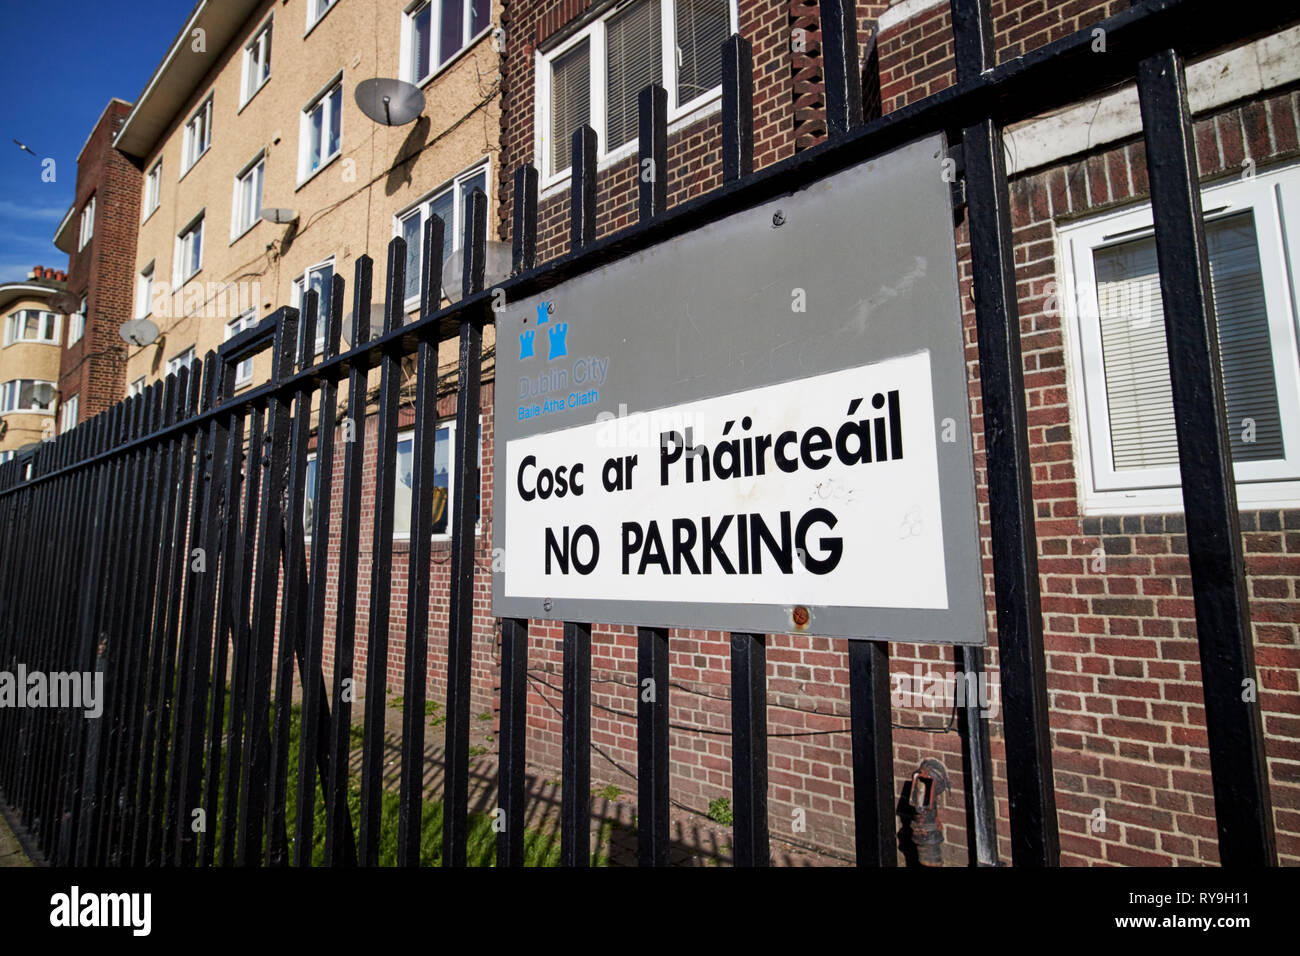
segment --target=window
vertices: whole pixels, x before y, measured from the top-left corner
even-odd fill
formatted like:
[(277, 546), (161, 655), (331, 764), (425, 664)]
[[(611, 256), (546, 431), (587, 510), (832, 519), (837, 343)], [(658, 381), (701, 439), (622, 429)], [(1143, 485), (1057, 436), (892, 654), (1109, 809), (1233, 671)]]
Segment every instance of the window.
[(202, 267), (204, 214), (200, 213), (196, 219), (178, 235), (174, 273), (182, 283), (195, 275)]
[(8, 450), (6, 451), (0, 451), (0, 464), (10, 461), (16, 456), (16, 452), (12, 450)]
[[(235, 320), (226, 324), (225, 340), (229, 340), (242, 331), (255, 327), (258, 323), (255, 309), (250, 309)], [(235, 383), (237, 388), (246, 385), (251, 382), (253, 375), (253, 359), (249, 358), (239, 362), (236, 368)]]
[(184, 134), (184, 146), (181, 176), (185, 174), (207, 150), (210, 144), (212, 109), (212, 97), (210, 96), (186, 124)]
[(304, 182), (339, 153), (341, 146), (341, 126), (342, 86), (341, 77), (305, 108), (302, 114), (300, 142), (301, 148), (299, 179)]
[(423, 229), (430, 215), (438, 215), (444, 222), (443, 247), (438, 261), (443, 262), (449, 257), (453, 249), (461, 244), (457, 239), (462, 236), (469, 207), (469, 199), (476, 188), (487, 193), (490, 179), (488, 165), (480, 164), (460, 174), (449, 184), (411, 209), (397, 217), (396, 232), (407, 241), (405, 300), (408, 309), (417, 304), (421, 285)]
[(86, 320), (86, 300), (84, 296), (81, 301), (81, 310), (68, 316), (68, 327), (67, 346), (70, 348), (84, 336)]
[(236, 177), (234, 191), (234, 205), (232, 215), (232, 241), (245, 233), (257, 222), (261, 212), (265, 161), (264, 154), (260, 154)]
[(243, 62), (242, 103), (247, 103), (261, 88), (269, 78), (270, 74), (272, 27), (272, 23), (269, 19), (245, 48)]
[(491, 0), (432, 0), (418, 3), (406, 11), (403, 26), (403, 61), (406, 65), (402, 74), (412, 83), (419, 84), (426, 80), (490, 26)]
[(536, 125), (538, 161), (548, 185), (563, 177), (571, 165), (571, 133), (585, 123), (596, 131), (600, 158), (629, 155), (638, 134), (638, 96), (647, 84), (662, 83), (668, 93), (670, 122), (719, 99), (721, 87), (721, 45), (735, 28), (737, 14), (732, 0), (633, 0), (594, 22), (539, 58), (536, 99), (540, 116)]
[(0, 412), (48, 412), (53, 410), (56, 393), (55, 383), (39, 380), (17, 379), (0, 384)]
[(141, 376), (129, 384), (128, 391), (128, 397), (133, 397), (144, 393), (146, 381), (145, 376)]
[(78, 251), (83, 250), (93, 237), (95, 212), (95, 202), (96, 198), (93, 194), (83, 208), (81, 213)]
[(144, 209), (144, 219), (148, 219), (152, 212), (157, 209), (160, 203), (160, 188), (162, 165), (163, 160), (159, 159), (147, 174), (145, 184)]
[(145, 317), (152, 314), (154, 286), (155, 264), (151, 261), (141, 272), (137, 278), (137, 294), (136, 317)]
[(74, 395), (69, 398), (64, 400), (61, 410), (61, 415), (60, 432), (66, 432), (77, 426), (78, 416), (79, 395)]
[(323, 352), (331, 305), (332, 287), (334, 272), (332, 258), (312, 268), (303, 275), (294, 280), (292, 292), (292, 306), (301, 310), (303, 295), (310, 289), (319, 295), (315, 335), (314, 355)]
[[(177, 373), (180, 369), (193, 366), (196, 362), (196, 348), (192, 346), (167, 361), (166, 365), (165, 374), (170, 375)], [(140, 380), (142, 391), (143, 389), (143, 380)]]
[[(1062, 248), (1068, 265), (1066, 302), (1074, 304), (1070, 332), (1074, 393), (1081, 398), (1084, 509), (1089, 513), (1180, 508), (1178, 453), (1151, 209), (1113, 214), (1062, 230)], [(1205, 190), (1203, 198), (1212, 288), (1217, 316), (1226, 408), (1240, 501), (1280, 504), (1300, 500), (1300, 378), (1290, 277), (1300, 264), (1289, 258), (1300, 245), (1300, 166)]]
[(307, 5), (308, 15), (307, 28), (309, 31), (334, 4), (337, 0), (308, 0)]
[(38, 310), (21, 310), (9, 315), (6, 321), (4, 342), (6, 346), (19, 342), (29, 342), (47, 344), (58, 344), (59, 318), (55, 313)]
[(318, 484), (317, 453), (312, 452), (307, 455), (304, 495), (304, 533), (309, 539), (312, 535)]
[[(454, 488), (451, 459), (455, 422), (447, 421), (437, 427), (435, 434), (434, 461), (433, 532), (435, 536), (445, 537), (451, 535), (451, 495)], [(414, 448), (414, 431), (406, 431), (398, 435), (394, 505), (394, 535), (409, 538), (413, 488)], [(482, 434), (480, 421), (478, 453), (478, 471), (481, 476), (482, 456)], [(477, 514), (481, 519), (481, 493)]]

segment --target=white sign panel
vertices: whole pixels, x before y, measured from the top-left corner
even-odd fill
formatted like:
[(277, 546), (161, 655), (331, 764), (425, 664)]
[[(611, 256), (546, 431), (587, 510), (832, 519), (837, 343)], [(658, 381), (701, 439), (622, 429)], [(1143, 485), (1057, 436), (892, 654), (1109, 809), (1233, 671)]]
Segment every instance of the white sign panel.
[(947, 608), (946, 580), (933, 569), (943, 567), (943, 539), (929, 354), (924, 352), (879, 363), (627, 416), (605, 414), (595, 423), (507, 442), (506, 454), (510, 521), (506, 531), (506, 596), (542, 598), (600, 596), (607, 600), (813, 604), (848, 607)]

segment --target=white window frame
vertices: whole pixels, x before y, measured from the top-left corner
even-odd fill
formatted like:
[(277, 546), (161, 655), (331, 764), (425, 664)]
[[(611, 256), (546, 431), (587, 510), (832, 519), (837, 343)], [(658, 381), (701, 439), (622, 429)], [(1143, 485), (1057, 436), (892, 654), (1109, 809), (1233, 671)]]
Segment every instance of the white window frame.
[(60, 411), (60, 432), (64, 433), (77, 426), (79, 393), (63, 400)]
[[(294, 278), (291, 289), (291, 304), (293, 308), (301, 310), (302, 298), (309, 287), (307, 281), (311, 274), (327, 267), (331, 268), (331, 275), (336, 274), (335, 256), (330, 256), (323, 260), (309, 267), (301, 274)], [(326, 339), (327, 323), (320, 321), (318, 317), (313, 355), (323, 354)], [(297, 354), (295, 350), (295, 360)]]
[(194, 367), (197, 363), (196, 346), (191, 345), (167, 360), (164, 375), (169, 376), (177, 372), (184, 367)]
[[(232, 203), (231, 228), (231, 240), (232, 244), (255, 226), (259, 220), (264, 183), (266, 152), (262, 150), (235, 176)], [(257, 210), (252, 211), (248, 222), (242, 222), (243, 209), (242, 192), (245, 181), (255, 175), (257, 179), (257, 188), (259, 196)]]
[(78, 251), (84, 250), (93, 237), (96, 201), (96, 194), (92, 194), (82, 209), (80, 217), (79, 242)]
[[(208, 150), (211, 146), (212, 132), (213, 94), (210, 93), (185, 124), (183, 138), (183, 154), (179, 178), (183, 178), (186, 174)], [(203, 118), (203, 139), (201, 143), (197, 141), (196, 121)]]
[(127, 392), (127, 397), (132, 397), (143, 394), (146, 386), (146, 376), (140, 376), (129, 384)]
[[(435, 442), (437, 431), (443, 428), (448, 429), (448, 479), (447, 524), (445, 532), (434, 533), (430, 539), (437, 542), (451, 541), (454, 529), (453, 525), (452, 504), (455, 499), (455, 489), (456, 469), (455, 464), (456, 432), (456, 421), (454, 417), (438, 420), (434, 428)], [(475, 526), (475, 536), (482, 535), (482, 464), (481, 460), (482, 446), (482, 415), (478, 418), (480, 466), (479, 470), (480, 499), (479, 517)], [(412, 454), (414, 454), (414, 427), (397, 432), (397, 445), (408, 439), (412, 441)], [(395, 522), (393, 536), (395, 541), (410, 541), (410, 532), (397, 531)]]
[[(229, 340), (239, 333), (256, 326), (259, 322), (256, 308), (251, 308), (225, 325), (225, 340)], [(254, 359), (250, 357), (239, 362), (236, 367), (235, 378), (235, 387), (240, 388), (250, 383), (253, 378), (253, 365)]]
[[(1058, 229), (1058, 274), (1062, 280), (1062, 310), (1082, 509), (1084, 514), (1141, 514), (1183, 510), (1179, 469), (1177, 464), (1119, 471), (1114, 468), (1102, 357), (1093, 254), (1097, 250), (1152, 234), (1152, 212), (1149, 202)], [(1201, 199), (1207, 222), (1249, 210), (1253, 211), (1286, 459), (1235, 463), (1238, 502), (1253, 507), (1291, 507), (1300, 504), (1300, 348), (1297, 341), (1295, 292), (1292, 277), (1300, 255), (1300, 164), (1204, 188)]]
[[(204, 242), (206, 237), (205, 218), (206, 211), (202, 210), (177, 235), (173, 273), (176, 285), (183, 284), (202, 271), (204, 256)], [(186, 255), (186, 239), (191, 236), (198, 229), (200, 233), (198, 240), (198, 266), (191, 271), (186, 271), (184, 265), (192, 259)]]
[(73, 313), (68, 316), (68, 332), (67, 336), (66, 347), (70, 348), (83, 338), (85, 330), (86, 316), (84, 309), (85, 300), (83, 297), (82, 304), (82, 311)]
[(306, 36), (324, 16), (338, 4), (339, 0), (307, 0), (305, 5), (307, 18), (304, 36)]
[[(270, 79), (270, 53), (273, 48), (273, 16), (271, 16), (254, 32), (252, 39), (244, 46), (240, 90), (240, 111), (251, 101)], [(256, 86), (252, 85), (256, 76), (255, 72), (265, 74), (256, 78)]]
[(155, 260), (151, 260), (146, 267), (137, 274), (137, 281), (136, 296), (137, 300), (135, 314), (137, 318), (143, 318), (152, 314), (152, 305), (154, 285), (156, 273)]
[(342, 120), (344, 97), (340, 95), (339, 142), (338, 149), (327, 155), (322, 153), (319, 165), (314, 169), (308, 169), (308, 158), (310, 150), (310, 137), (311, 117), (318, 106), (324, 111), (322, 119), (322, 149), (328, 140), (329, 112), (329, 98), (336, 88), (343, 89), (343, 73), (340, 71), (313, 97), (300, 113), (298, 172), (298, 189), (317, 175), (341, 155), (344, 131)]
[(142, 222), (146, 221), (160, 205), (160, 193), (162, 169), (162, 158), (160, 157), (147, 174), (145, 182), (144, 211)]
[[(421, 223), (420, 233), (422, 242), (424, 226), (431, 212), (432, 204), (450, 192), (454, 194), (453, 211), (453, 222), (444, 225), (451, 230), (453, 250), (461, 244), (456, 240), (464, 236), (465, 210), (461, 198), (461, 190), (465, 183), (481, 174), (485, 174), (486, 191), (490, 211), (492, 200), (492, 176), (490, 156), (486, 156), (458, 174), (450, 181), (393, 216), (393, 236), (401, 236), (403, 223), (414, 214), (419, 214)], [(416, 294), (404, 300), (404, 310), (409, 311), (419, 306), (419, 283)]]
[[(572, 166), (559, 170), (551, 170), (550, 154), (551, 96), (552, 62), (585, 41), (589, 42), (590, 124), (597, 136), (597, 169), (604, 169), (638, 153), (638, 138), (634, 137), (611, 152), (606, 149), (607, 78), (606, 74), (607, 44), (606, 32), (608, 21), (628, 8), (632, 3), (614, 4), (598, 18), (557, 45), (535, 53), (535, 106), (534, 141), (535, 164), (541, 172), (541, 188), (546, 189), (569, 180)], [(662, 72), (668, 103), (667, 120), (672, 132), (721, 108), (721, 85), (681, 105), (676, 105), (677, 82), (676, 7), (675, 0), (660, 0)], [(738, 32), (738, 0), (728, 0), (730, 20), (729, 35)]]
[[(309, 451), (306, 457), (307, 467), (306, 474), (310, 474), (312, 464), (316, 462), (317, 468), (316, 482), (312, 482), (309, 478), (304, 481), (304, 500), (303, 529), (305, 540), (310, 541), (313, 537), (312, 533), (313, 529), (315, 501), (319, 491), (319, 460), (317, 451)], [(312, 507), (312, 515), (307, 514), (309, 503)]]
[[(402, 17), (399, 74), (405, 81), (422, 87), (448, 68), (482, 37), (492, 29), (491, 6), (489, 1), (489, 16), (487, 24), (476, 34), (470, 34), (473, 0), (462, 0), (464, 17), (462, 44), (444, 63), (433, 65), (437, 57), (432, 48), (436, 45), (440, 36), (440, 19), (442, 8), (440, 0), (415, 0), (404, 8)], [(415, 58), (414, 40), (415, 36), (414, 23), (417, 13), (426, 5), (431, 7), (430, 26), (431, 68), (429, 73), (421, 77), (414, 76)]]
[[(27, 413), (36, 413), (48, 415), (54, 410), (57, 397), (57, 383), (46, 380), (18, 378), (0, 383), (0, 413), (6, 414)], [(48, 384), (56, 391), (48, 406), (19, 407), (17, 403), (21, 395), (21, 384), (25, 381), (30, 381), (34, 385)]]
[[(50, 345), (58, 345), (60, 338), (60, 322), (57, 314), (48, 310), (36, 309), (18, 309), (5, 317), (4, 346), (19, 343)], [(36, 313), (41, 316), (40, 325), (42, 331), (35, 337), (29, 337), (22, 333), (25, 323), (23, 317), (30, 313)]]

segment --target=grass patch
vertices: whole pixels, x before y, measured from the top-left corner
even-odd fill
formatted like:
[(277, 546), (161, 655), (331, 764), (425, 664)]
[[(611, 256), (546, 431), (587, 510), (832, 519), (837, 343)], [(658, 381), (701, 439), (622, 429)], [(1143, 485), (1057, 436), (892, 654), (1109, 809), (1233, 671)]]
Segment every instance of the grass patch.
[[(289, 855), (293, 857), (298, 806), (298, 766), (300, 746), (301, 708), (293, 704), (290, 714), (287, 791), (285, 820)], [(424, 866), (440, 866), (442, 862), (443, 805), (441, 801), (424, 800), (422, 804), (419, 862)], [(496, 834), (490, 816), (471, 813), (468, 818), (467, 863), (471, 866), (496, 866)], [(397, 793), (385, 789), (381, 794), (381, 816), (378, 853), (380, 866), (396, 866), (401, 799)], [(526, 866), (558, 866), (560, 862), (560, 836), (558, 831), (526, 830), (524, 840), (524, 858)], [(318, 775), (314, 775), (313, 866), (323, 866), (326, 823), (326, 809)], [(350, 782), (347, 802), (354, 832), (360, 818), (360, 791), (358, 777)], [(609, 845), (609, 835), (603, 827), (597, 839), (598, 851), (592, 855), (592, 866), (608, 866), (608, 854), (599, 850)], [(363, 735), (362, 727), (354, 725), (349, 732), (354, 745), (360, 745)], [(213, 828), (213, 839), (219, 841), (223, 820), (218, 819)], [(471, 757), (487, 752), (485, 748), (470, 747)], [(270, 727), (275, 727), (273, 712)]]

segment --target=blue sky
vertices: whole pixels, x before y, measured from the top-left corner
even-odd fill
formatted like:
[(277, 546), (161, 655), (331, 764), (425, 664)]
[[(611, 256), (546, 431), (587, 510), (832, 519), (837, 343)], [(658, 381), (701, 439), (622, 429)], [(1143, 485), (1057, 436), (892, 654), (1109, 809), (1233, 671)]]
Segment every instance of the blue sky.
[[(115, 96), (133, 103), (194, 6), (193, 0), (42, 0), (36, 3), (0, 0), (0, 34), (6, 38), (10, 55), (0, 59), (0, 283), (23, 279), (35, 264), (66, 270), (68, 257), (53, 246), (52, 236), (75, 195), (76, 157), (108, 101)], [(55, 159), (55, 182), (42, 182), (43, 159)], [(18, 149), (14, 138), (30, 146), (36, 156)], [(97, 210), (97, 219), (110, 211)]]

